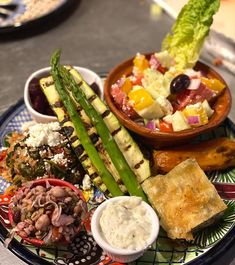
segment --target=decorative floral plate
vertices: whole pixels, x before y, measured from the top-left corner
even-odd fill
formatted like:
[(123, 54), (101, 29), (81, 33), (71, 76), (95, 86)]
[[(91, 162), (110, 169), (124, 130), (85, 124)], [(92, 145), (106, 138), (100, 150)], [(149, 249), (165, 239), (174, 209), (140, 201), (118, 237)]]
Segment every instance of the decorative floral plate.
[[(195, 236), (195, 240), (191, 242), (179, 242), (173, 241), (168, 238), (163, 230), (161, 230), (158, 238), (154, 245), (139, 259), (130, 265), (179, 264), (188, 264), (193, 265), (202, 264), (211, 264), (212, 260), (216, 259), (220, 254), (228, 249), (234, 241), (235, 237), (235, 168), (221, 172), (212, 172), (208, 176), (215, 185), (220, 195), (224, 200), (228, 207), (222, 218), (218, 223), (199, 232)], [(83, 232), (68, 246), (46, 247), (35, 247), (24, 242), (17, 235), (10, 244), (9, 248), (13, 253), (26, 262), (31, 264), (55, 264), (59, 265), (92, 264), (96, 265), (109, 264), (120, 264), (113, 261), (108, 257), (104, 255), (102, 251), (94, 240), (90, 232), (90, 225), (87, 221)], [(13, 131), (20, 131), (22, 124), (31, 120), (31, 118), (25, 107), (22, 99), (17, 104), (13, 106), (4, 113), (0, 119), (0, 148), (4, 147), (6, 135)], [(0, 240), (4, 242), (11, 228), (9, 224), (7, 210), (8, 212), (7, 204), (11, 198), (0, 195)], [(206, 134), (200, 138), (208, 139), (220, 136), (226, 136), (232, 139), (235, 139), (235, 126), (230, 120), (226, 120), (224, 124), (214, 131)], [(104, 195), (97, 190), (94, 190), (94, 196), (88, 198), (89, 209), (91, 213), (98, 204), (105, 200)], [(0, 177), (0, 194), (12, 183), (7, 183), (4, 179)]]

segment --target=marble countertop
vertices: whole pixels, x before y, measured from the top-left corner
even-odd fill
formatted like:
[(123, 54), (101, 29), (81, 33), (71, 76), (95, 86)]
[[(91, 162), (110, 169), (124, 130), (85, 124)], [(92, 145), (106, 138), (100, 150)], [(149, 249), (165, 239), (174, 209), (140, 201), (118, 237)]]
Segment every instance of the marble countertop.
[[(61, 60), (65, 64), (77, 65), (89, 68), (100, 74), (106, 73), (117, 64), (125, 59), (133, 56), (138, 52), (145, 52), (158, 51), (161, 46), (161, 41), (172, 25), (173, 21), (167, 14), (163, 13), (157, 17), (151, 10), (152, 0), (146, 0), (77, 0), (73, 7), (60, 16), (41, 25), (36, 28), (31, 28), (21, 31), (0, 35), (0, 89), (1, 93), (0, 100), (0, 115), (23, 96), (24, 84), (28, 76), (34, 71), (40, 68), (48, 66), (50, 56), (55, 49), (62, 48), (62, 56)], [(25, 264), (0, 244), (0, 265)], [(230, 265), (235, 264), (234, 246), (220, 257), (213, 265)], [(232, 92), (233, 98), (233, 102), (235, 102), (235, 76), (220, 67), (216, 69), (224, 78)], [(235, 122), (235, 109), (233, 104), (229, 117)], [(204, 52), (201, 59), (211, 65), (211, 60)]]

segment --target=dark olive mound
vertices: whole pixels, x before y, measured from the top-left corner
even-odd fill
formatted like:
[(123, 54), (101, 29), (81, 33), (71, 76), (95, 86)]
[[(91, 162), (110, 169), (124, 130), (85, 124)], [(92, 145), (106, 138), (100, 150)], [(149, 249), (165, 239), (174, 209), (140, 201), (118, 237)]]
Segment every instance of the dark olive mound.
[(41, 89), (39, 82), (39, 79), (35, 78), (34, 78), (30, 81), (29, 86), (29, 94), (30, 100), (32, 104), (33, 109), (34, 109), (40, 113), (45, 115), (56, 116), (50, 107), (50, 106), (44, 94)]
[[(42, 114), (51, 116), (55, 116), (55, 115), (48, 102), (45, 95), (44, 94), (41, 89), (38, 78), (34, 78), (30, 81), (29, 86), (29, 94), (30, 100), (32, 104), (33, 109), (37, 111)], [(99, 86), (94, 82), (93, 83), (89, 85), (95, 93), (100, 97), (101, 93)]]

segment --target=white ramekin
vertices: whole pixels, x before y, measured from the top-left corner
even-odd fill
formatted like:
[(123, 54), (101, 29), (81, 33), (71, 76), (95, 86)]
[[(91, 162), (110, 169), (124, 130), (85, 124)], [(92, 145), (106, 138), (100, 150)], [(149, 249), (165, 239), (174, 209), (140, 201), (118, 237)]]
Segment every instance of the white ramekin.
[[(38, 70), (32, 73), (27, 79), (24, 88), (24, 101), (27, 109), (30, 114), (35, 121), (41, 123), (46, 123), (50, 122), (57, 121), (57, 118), (55, 116), (45, 115), (40, 113), (34, 109), (33, 108), (30, 100), (29, 91), (29, 84), (33, 78), (39, 78), (44, 77), (49, 74), (51, 68), (50, 67), (46, 67)], [(91, 84), (95, 82), (98, 86), (100, 88), (101, 98), (103, 98), (103, 86), (101, 78), (94, 72), (89, 69), (81, 67), (75, 66), (74, 67), (75, 69), (79, 71), (79, 72), (83, 77), (85, 81), (89, 84)]]
[[(142, 256), (147, 249), (156, 241), (159, 231), (159, 220), (157, 215), (153, 208), (147, 203), (143, 202), (144, 207), (146, 207), (146, 209), (152, 221), (152, 229), (151, 234), (147, 242), (147, 247), (138, 250), (134, 250), (120, 249), (112, 247), (105, 239), (102, 234), (100, 224), (100, 219), (102, 212), (109, 203), (116, 201), (131, 198), (128, 196), (118, 196), (120, 197), (116, 197), (109, 199), (98, 206), (93, 215), (91, 221), (91, 228), (92, 234), (94, 238), (97, 243), (111, 259), (118, 262), (125, 263), (131, 262), (137, 259)], [(112, 225), (111, 222), (110, 225)]]

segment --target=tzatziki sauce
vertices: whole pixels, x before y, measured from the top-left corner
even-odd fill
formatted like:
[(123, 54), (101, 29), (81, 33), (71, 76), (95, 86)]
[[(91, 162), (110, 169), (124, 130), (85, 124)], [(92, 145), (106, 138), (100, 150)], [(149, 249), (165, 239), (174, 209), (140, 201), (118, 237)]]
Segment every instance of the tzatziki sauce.
[(147, 243), (151, 233), (153, 225), (147, 210), (143, 204), (141, 197), (132, 196), (119, 200), (110, 202), (104, 209), (101, 215), (100, 220), (100, 225), (101, 231), (105, 240), (113, 247), (123, 249), (133, 250), (137, 250), (142, 249), (148, 247)]

